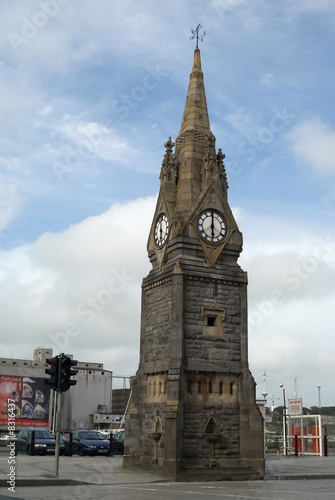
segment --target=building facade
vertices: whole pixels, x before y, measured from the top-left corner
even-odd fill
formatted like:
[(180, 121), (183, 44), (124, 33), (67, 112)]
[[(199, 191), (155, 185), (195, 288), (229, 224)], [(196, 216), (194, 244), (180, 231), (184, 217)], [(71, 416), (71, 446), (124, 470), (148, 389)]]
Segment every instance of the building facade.
[[(62, 430), (83, 429), (107, 429), (111, 428), (112, 420), (112, 411), (111, 407), (112, 395), (112, 371), (105, 370), (102, 363), (93, 363), (79, 362), (74, 368), (79, 372), (75, 377), (77, 384), (68, 391), (64, 393), (64, 410), (62, 414)], [(67, 416), (65, 413), (65, 407), (69, 410)]]
[(114, 389), (112, 395), (112, 410), (113, 414), (120, 415), (124, 415), (128, 405), (131, 391), (129, 388), (124, 388), (120, 389)]
[(138, 370), (132, 384), (132, 400), (126, 419), (124, 467), (155, 468), (164, 475), (179, 480), (253, 479), (263, 478), (264, 472), (263, 419), (255, 400), (255, 384), (248, 365), (247, 298), (247, 275), (237, 263), (242, 247), (242, 237), (228, 203), (227, 192), (228, 186), (222, 151), (215, 148), (215, 138), (210, 129), (199, 48), (195, 52), (181, 129), (174, 143), (168, 139), (160, 175), (160, 190), (148, 241), (148, 253), (152, 268), (142, 285), (142, 303), (140, 360)]

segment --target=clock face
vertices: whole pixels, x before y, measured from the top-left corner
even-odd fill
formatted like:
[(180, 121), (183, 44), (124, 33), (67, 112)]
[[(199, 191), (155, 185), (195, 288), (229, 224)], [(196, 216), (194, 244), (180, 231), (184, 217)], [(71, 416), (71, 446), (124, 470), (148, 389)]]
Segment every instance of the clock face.
[(199, 216), (197, 222), (198, 230), (201, 237), (208, 242), (213, 244), (217, 244), (221, 243), (224, 239), (227, 233), (226, 224), (223, 217), (221, 213), (213, 209), (209, 209), (202, 212)]
[(167, 216), (163, 213), (161, 213), (158, 217), (156, 222), (154, 236), (155, 243), (158, 248), (161, 248), (165, 243), (167, 239), (169, 228), (169, 220)]

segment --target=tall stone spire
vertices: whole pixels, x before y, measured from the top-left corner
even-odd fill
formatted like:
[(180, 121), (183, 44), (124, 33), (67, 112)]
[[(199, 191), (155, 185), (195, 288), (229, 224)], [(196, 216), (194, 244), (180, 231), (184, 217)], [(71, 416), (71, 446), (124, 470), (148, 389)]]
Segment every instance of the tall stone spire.
[(186, 131), (193, 130), (206, 135), (206, 136), (210, 133), (210, 129), (204, 83), (204, 79), (201, 64), (200, 49), (195, 49), (193, 63), (192, 71), (190, 75), (190, 79), (184, 112), (180, 132), (178, 137), (181, 137)]
[(215, 156), (215, 138), (210, 129), (204, 83), (203, 73), (201, 67), (200, 49), (196, 48), (194, 54), (193, 65), (191, 73), (185, 107), (180, 131), (176, 139), (176, 160), (178, 171), (178, 207), (184, 208), (193, 206), (199, 195), (201, 188), (201, 183), (202, 179), (201, 174), (203, 158), (209, 141)]

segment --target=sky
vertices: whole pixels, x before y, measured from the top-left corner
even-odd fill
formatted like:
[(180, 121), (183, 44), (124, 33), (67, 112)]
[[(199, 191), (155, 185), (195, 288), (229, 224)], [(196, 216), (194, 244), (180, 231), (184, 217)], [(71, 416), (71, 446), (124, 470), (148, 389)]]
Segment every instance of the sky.
[[(150, 270), (146, 247), (159, 187), (159, 175), (168, 137), (176, 138), (180, 129), (195, 46), (191, 31), (200, 23), (206, 35), (199, 42), (211, 129), (216, 137), (216, 147), (224, 151), (229, 188), (229, 202), (245, 241), (239, 263), (248, 274), (249, 365), (256, 383), (257, 398), (266, 391), (269, 405), (283, 405), (283, 391), (279, 384), (284, 384), (286, 398), (301, 397), (305, 406), (319, 405), (335, 406), (334, 388), (335, 342), (334, 332), (335, 284), (335, 116), (334, 83), (335, 3), (331, 0), (253, 0), (172, 1), (136, 0), (2, 0), (0, 26), (0, 303), (1, 356), (31, 360), (35, 347), (52, 347), (55, 354), (69, 353), (81, 361), (99, 362), (119, 376), (135, 375), (139, 360), (141, 282)], [(115, 388), (123, 379), (115, 379)]]

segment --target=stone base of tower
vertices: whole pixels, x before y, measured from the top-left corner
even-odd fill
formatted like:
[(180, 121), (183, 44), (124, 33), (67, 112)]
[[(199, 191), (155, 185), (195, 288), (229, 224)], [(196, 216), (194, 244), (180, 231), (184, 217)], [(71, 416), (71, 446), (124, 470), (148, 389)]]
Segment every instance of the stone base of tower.
[(210, 458), (210, 453), (202, 460), (189, 460), (170, 458), (154, 458), (154, 451), (149, 455), (141, 455), (135, 456), (126, 452), (123, 458), (123, 467), (126, 468), (154, 472), (160, 477), (168, 478), (177, 482), (194, 482), (217, 481), (241, 481), (260, 480), (264, 478), (264, 459), (261, 457), (250, 458), (214, 460)]
[(226, 466), (218, 464), (212, 467), (204, 468), (185, 468), (178, 472), (175, 478), (175, 482), (195, 482), (218, 481), (247, 481), (260, 480), (264, 478), (264, 472), (260, 463), (259, 468), (251, 467), (244, 467), (238, 464), (228, 463)]
[(179, 481), (255, 480), (264, 478), (264, 456), (263, 419), (255, 400), (255, 383), (248, 367), (247, 356), (247, 326), (246, 275), (235, 263), (210, 269), (194, 258), (191, 263), (180, 256), (177, 262), (173, 261), (161, 271), (153, 271), (143, 280), (141, 340), (141, 360), (137, 374), (132, 383), (132, 398), (126, 418), (124, 467), (155, 471), (164, 477)]
[[(163, 402), (156, 402), (140, 396), (147, 388), (147, 376), (138, 375), (133, 383), (133, 400), (126, 419), (126, 436), (123, 463), (124, 468), (155, 472), (161, 477), (180, 482), (251, 480), (259, 480), (264, 478), (263, 420), (257, 405), (252, 400), (252, 393), (246, 394), (253, 385), (252, 375), (246, 370), (240, 377), (240, 401), (235, 404), (225, 403), (220, 405), (208, 402), (206, 406), (174, 400), (167, 400)], [(168, 377), (169, 382), (173, 384), (173, 378), (178, 385), (185, 374), (178, 375), (170, 373)], [(224, 426), (226, 434), (221, 431)]]
[(150, 471), (152, 473), (157, 473), (157, 477), (171, 480), (177, 482), (203, 482), (226, 481), (251, 481), (262, 480), (264, 476), (263, 464), (261, 460), (259, 464), (254, 463), (252, 467), (244, 467), (238, 464), (228, 464), (227, 466), (203, 467), (197, 467), (181, 469), (176, 471), (178, 467), (174, 460), (172, 461), (163, 468), (159, 466), (147, 465), (136, 466), (132, 460), (129, 464), (126, 455), (124, 458), (124, 468), (128, 468), (134, 470)]
[(164, 461), (163, 463), (153, 464), (152, 457), (139, 457), (136, 459), (132, 456), (124, 455), (123, 460), (123, 467), (126, 468), (154, 472), (157, 476), (162, 477), (178, 482), (195, 482), (218, 481), (245, 481), (262, 480), (264, 477), (264, 459), (215, 461), (215, 463), (210, 463), (210, 459), (206, 460), (207, 466), (202, 465), (198, 463), (188, 463), (188, 466), (182, 466), (180, 461), (173, 459)]

